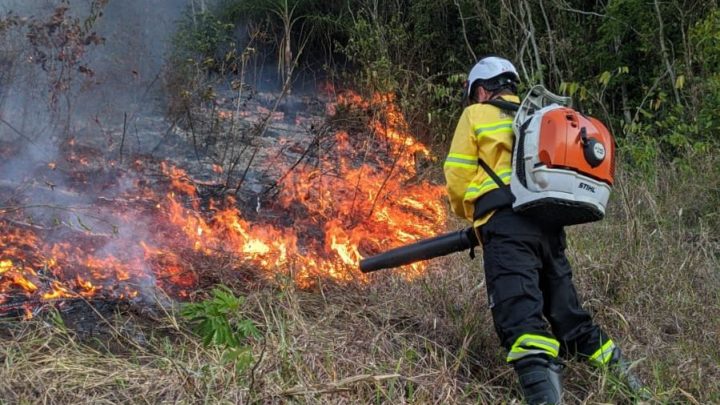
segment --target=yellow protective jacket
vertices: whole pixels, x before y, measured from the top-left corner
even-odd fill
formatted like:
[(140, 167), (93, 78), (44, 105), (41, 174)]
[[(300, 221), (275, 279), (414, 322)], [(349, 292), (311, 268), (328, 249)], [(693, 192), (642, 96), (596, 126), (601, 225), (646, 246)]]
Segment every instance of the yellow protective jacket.
[[(444, 170), (449, 198), (454, 213), (473, 222), (475, 227), (479, 227), (488, 221), (497, 208), (511, 203), (509, 190), (502, 190), (478, 163), (479, 158), (485, 162), (505, 184), (510, 184), (512, 150), (514, 137), (512, 129), (512, 113), (491, 105), (478, 103), (469, 106), (463, 111), (456, 128), (448, 155), (444, 164)], [(519, 97), (511, 95), (500, 97), (507, 101), (519, 103)]]

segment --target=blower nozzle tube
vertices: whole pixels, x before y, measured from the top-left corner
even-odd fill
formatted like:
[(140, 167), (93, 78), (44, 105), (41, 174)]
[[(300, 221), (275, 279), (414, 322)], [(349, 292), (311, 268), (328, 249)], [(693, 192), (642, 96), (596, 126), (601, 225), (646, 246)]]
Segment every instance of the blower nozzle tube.
[(418, 261), (426, 260), (473, 248), (479, 244), (474, 229), (471, 227), (464, 229), (444, 234), (392, 249), (383, 253), (360, 260), (360, 270), (364, 273), (372, 272), (383, 269), (392, 268), (414, 263)]

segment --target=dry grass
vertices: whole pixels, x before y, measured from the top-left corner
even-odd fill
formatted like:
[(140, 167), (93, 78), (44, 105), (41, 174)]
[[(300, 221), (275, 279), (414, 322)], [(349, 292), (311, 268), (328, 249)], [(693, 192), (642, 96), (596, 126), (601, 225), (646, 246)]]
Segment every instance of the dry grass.
[[(418, 403), (518, 403), (519, 394), (514, 375), (504, 362), (487, 307), (481, 264), (461, 254), (434, 262), (427, 275), (410, 283), (390, 272), (376, 275), (369, 286), (343, 286), (320, 284), (314, 291), (301, 291), (281, 281), (276, 286), (237, 287), (247, 298), (246, 315), (256, 321), (265, 338), (253, 343), (256, 362), (251, 369), (239, 371), (223, 362), (221, 350), (203, 347), (172, 312), (150, 318), (122, 311), (105, 317), (104, 335), (81, 336), (51, 313), (29, 322), (2, 321), (0, 397), (4, 403), (377, 403), (381, 404)], [(720, 288), (720, 229), (717, 161), (710, 161), (690, 172), (668, 168), (665, 179), (639, 179), (628, 174), (621, 176), (608, 221), (569, 229), (570, 254), (580, 295), (597, 320), (637, 363), (636, 367), (654, 393), (653, 403), (720, 403)], [(569, 403), (633, 403), (621, 384), (582, 363), (572, 361), (566, 369), (566, 398)]]

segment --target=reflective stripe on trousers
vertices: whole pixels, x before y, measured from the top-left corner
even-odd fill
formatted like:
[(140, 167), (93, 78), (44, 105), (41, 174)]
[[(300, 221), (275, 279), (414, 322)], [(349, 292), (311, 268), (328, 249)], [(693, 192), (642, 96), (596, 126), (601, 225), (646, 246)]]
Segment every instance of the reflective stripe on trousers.
[(600, 349), (599, 349), (589, 357), (589, 361), (594, 365), (599, 367), (605, 365), (611, 360), (613, 352), (616, 346), (612, 340), (609, 340), (603, 344)]
[(547, 337), (542, 335), (530, 334), (524, 334), (516, 339), (508, 353), (507, 362), (511, 362), (530, 355), (544, 354), (550, 357), (557, 358), (559, 351), (559, 343), (556, 339)]

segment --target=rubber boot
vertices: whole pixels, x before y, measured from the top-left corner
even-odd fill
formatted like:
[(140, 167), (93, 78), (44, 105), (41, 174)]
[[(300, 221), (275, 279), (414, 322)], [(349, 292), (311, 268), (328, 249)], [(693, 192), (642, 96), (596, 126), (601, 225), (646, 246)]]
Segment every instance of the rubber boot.
[(533, 356), (524, 358), (513, 362), (515, 370), (518, 375), (521, 388), (526, 402), (531, 405), (550, 404), (561, 404), (562, 392), (561, 375), (563, 367), (561, 363), (542, 357)]
[(649, 390), (645, 387), (641, 380), (631, 368), (632, 363), (623, 356), (621, 350), (617, 347), (612, 351), (612, 356), (608, 363), (609, 371), (617, 377), (623, 382), (637, 395), (642, 399), (650, 399), (652, 395)]

